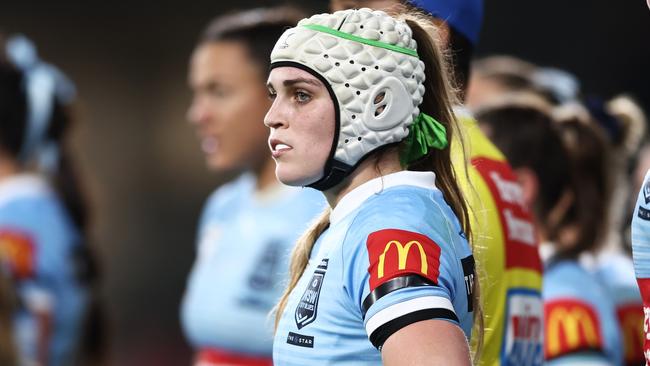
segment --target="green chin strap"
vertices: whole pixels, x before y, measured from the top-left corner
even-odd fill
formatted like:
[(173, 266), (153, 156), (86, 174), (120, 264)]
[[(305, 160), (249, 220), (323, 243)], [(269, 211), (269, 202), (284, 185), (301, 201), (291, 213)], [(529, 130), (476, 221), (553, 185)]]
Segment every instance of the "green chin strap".
[(439, 122), (432, 117), (424, 113), (420, 113), (414, 122), (409, 128), (409, 134), (405, 140), (405, 146), (400, 155), (400, 161), (403, 166), (407, 166), (427, 155), (432, 148), (442, 150), (448, 146), (448, 142), (446, 134), (446, 128)]

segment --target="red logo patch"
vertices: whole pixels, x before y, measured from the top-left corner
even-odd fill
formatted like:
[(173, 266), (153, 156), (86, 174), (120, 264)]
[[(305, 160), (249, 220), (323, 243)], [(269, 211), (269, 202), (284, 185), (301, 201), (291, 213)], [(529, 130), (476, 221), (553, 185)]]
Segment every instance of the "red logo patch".
[(0, 230), (0, 257), (6, 266), (7, 265), (14, 278), (19, 279), (24, 279), (33, 277), (35, 264), (35, 249), (31, 237), (24, 233), (11, 230)]
[(529, 212), (524, 202), (521, 189), (512, 170), (506, 162), (481, 157), (472, 159), (472, 164), (478, 171), (489, 188), (497, 208), (500, 222), (503, 229), (505, 244), (506, 269), (515, 268), (531, 269), (537, 272), (541, 272), (542, 267), (537, 245), (536, 232)]
[(644, 321), (643, 322), (643, 330), (645, 334), (644, 341), (643, 350), (646, 360), (646, 364), (650, 364), (650, 278), (637, 278), (637, 282), (641, 293), (643, 304)]
[(643, 353), (644, 332), (643, 331), (644, 317), (643, 306), (639, 303), (632, 303), (623, 305), (617, 307), (617, 315), (623, 337), (624, 347), (624, 356), (625, 364), (630, 365), (642, 365), (644, 360)]
[(546, 327), (545, 342), (545, 358), (548, 360), (563, 355), (576, 352), (582, 350), (603, 350), (603, 341), (601, 327), (596, 313), (592, 307), (586, 303), (575, 299), (564, 299), (546, 302), (544, 307)]
[(426, 236), (418, 233), (395, 229), (385, 229), (373, 233), (368, 236), (367, 243), (370, 264), (368, 270), (370, 276), (369, 285), (371, 291), (388, 280), (407, 274), (417, 274), (437, 284), (439, 273), (440, 257), (441, 249), (436, 243)]

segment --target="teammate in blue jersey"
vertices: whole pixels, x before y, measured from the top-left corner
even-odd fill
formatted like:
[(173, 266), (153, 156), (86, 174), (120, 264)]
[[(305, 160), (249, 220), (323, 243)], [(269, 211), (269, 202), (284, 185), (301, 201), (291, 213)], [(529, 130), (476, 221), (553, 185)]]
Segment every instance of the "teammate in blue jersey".
[[(575, 207), (570, 212), (578, 223), (577, 228), (588, 228), (579, 232), (576, 248), (581, 248), (580, 263), (596, 277), (598, 282), (603, 285), (609, 298), (613, 301), (621, 334), (621, 350), (624, 356), (624, 365), (637, 366), (643, 363), (642, 341), (642, 323), (643, 315), (641, 299), (634, 275), (632, 260), (623, 253), (616, 235), (612, 235), (612, 228), (607, 225), (612, 211), (617, 211), (610, 201), (620, 196), (615, 194), (612, 178), (619, 176), (609, 163), (618, 158), (613, 154), (615, 138), (608, 139), (604, 129), (593, 120), (588, 113), (576, 114), (567, 113), (561, 118), (561, 113), (557, 113), (557, 122), (571, 157), (571, 170), (574, 183), (580, 190)], [(576, 109), (580, 107), (567, 105), (560, 110), (566, 110), (570, 107)], [(594, 114), (601, 119), (602, 115)]]
[(272, 52), (268, 87), (273, 103), (264, 121), (271, 131), (269, 144), (276, 162), (276, 175), (283, 183), (294, 186), (307, 186), (322, 190), (330, 205), (317, 223), (303, 235), (293, 252), (290, 282), (278, 307), (273, 357), (275, 365), (455, 365), (470, 365), (469, 339), (478, 295), (474, 278), (474, 259), (465, 235), (470, 233), (468, 214), (452, 171), (449, 143), (457, 126), (452, 110), (454, 102), (440, 49), (433, 39), (436, 29), (428, 22), (410, 13), (397, 20), (380, 11), (361, 9), (311, 16), (283, 34)]
[(0, 60), (0, 258), (3, 272), (12, 282), (17, 299), (13, 329), (21, 365), (72, 365), (79, 361), (83, 331), (85, 327), (91, 299), (92, 274), (87, 271), (91, 258), (85, 242), (84, 231), (86, 221), (85, 211), (63, 142), (70, 121), (68, 107), (74, 96), (74, 86), (60, 71), (40, 60), (32, 43), (22, 36), (13, 36), (1, 48), (7, 53)]
[(281, 7), (238, 12), (217, 18), (207, 27), (192, 56), (189, 77), (194, 98), (188, 112), (189, 121), (196, 127), (209, 169), (219, 173), (242, 172), (235, 180), (217, 189), (207, 201), (199, 224), (197, 254), (188, 282), (182, 305), (182, 324), (186, 337), (196, 352), (195, 365), (271, 365), (273, 327), (268, 315), (282, 293), (291, 248), (308, 223), (324, 206), (324, 200), (316, 190), (284, 187), (275, 178), (273, 161), (266, 147), (268, 132), (262, 121), (270, 103), (264, 83), (268, 74), (268, 60), (273, 44), (285, 29), (295, 25), (304, 15), (293, 8)]
[(550, 106), (530, 95), (504, 99), (485, 106), (477, 111), (477, 119), (487, 134), (508, 158), (522, 187), (520, 195), (533, 210), (542, 246), (542, 257), (545, 262), (542, 293), (545, 313), (545, 363), (551, 365), (622, 365), (623, 345), (613, 302), (607, 288), (596, 275), (585, 269), (578, 260), (581, 255), (590, 253), (597, 247), (597, 232), (594, 227), (604, 222), (606, 201), (597, 195), (588, 181), (578, 185), (579, 179), (575, 175), (580, 173), (585, 160), (577, 159), (575, 151), (569, 151), (558, 126), (551, 115)]

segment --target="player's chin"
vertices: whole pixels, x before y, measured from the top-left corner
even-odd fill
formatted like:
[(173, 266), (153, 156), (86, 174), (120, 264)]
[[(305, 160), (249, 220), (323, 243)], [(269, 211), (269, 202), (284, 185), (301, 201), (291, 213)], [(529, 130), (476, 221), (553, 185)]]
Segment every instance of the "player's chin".
[(321, 177), (314, 174), (309, 174), (312, 172), (306, 172), (303, 170), (289, 164), (281, 162), (276, 161), (276, 176), (280, 182), (286, 185), (291, 186), (307, 186), (317, 181)]
[(222, 154), (210, 154), (205, 157), (207, 167), (210, 171), (219, 173), (223, 173), (233, 171), (237, 169), (237, 165), (232, 161)]

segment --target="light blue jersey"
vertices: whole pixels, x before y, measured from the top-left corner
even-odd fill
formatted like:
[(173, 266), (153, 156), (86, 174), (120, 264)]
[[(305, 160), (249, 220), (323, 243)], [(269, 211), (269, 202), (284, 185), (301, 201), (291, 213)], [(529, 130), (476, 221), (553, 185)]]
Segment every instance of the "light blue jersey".
[(613, 301), (622, 338), (622, 348), (624, 355), (624, 364), (630, 366), (636, 366), (644, 364), (643, 347), (643, 307), (640, 293), (634, 273), (633, 261), (628, 256), (621, 252), (611, 250), (599, 253), (597, 262), (594, 268), (594, 273), (599, 283), (605, 287), (609, 298)]
[(52, 320), (48, 365), (58, 366), (72, 365), (79, 340), (82, 323), (86, 308), (88, 296), (84, 288), (79, 284), (74, 254), (81, 244), (78, 233), (59, 200), (43, 179), (35, 175), (22, 175), (8, 178), (0, 183), (0, 250), (4, 271), (13, 279), (19, 302), (19, 306), (14, 318), (14, 329), (16, 342), (23, 362), (36, 362), (38, 333), (35, 313), (49, 313)]
[(543, 295), (545, 306), (545, 357), (548, 365), (622, 365), (623, 361), (622, 342), (614, 305), (610, 295), (594, 274), (590, 273), (576, 261), (569, 260), (552, 261), (544, 270)]
[(276, 366), (333, 365), (381, 365), (380, 349), (388, 337), (409, 324), (428, 319), (442, 319), (459, 325), (469, 339), (473, 320), (471, 287), (474, 280), (474, 266), (472, 254), (456, 217), (435, 185), (435, 175), (430, 172), (411, 172), (403, 171), (369, 181), (346, 194), (331, 213), (330, 226), (315, 243), (309, 263), (297, 285), (291, 293), (281, 318), (274, 340), (273, 362)]
[(255, 191), (255, 179), (246, 173), (236, 180), (217, 189), (207, 201), (199, 226), (197, 256), (189, 278), (181, 312), (183, 329), (188, 340), (195, 349), (214, 348), (246, 355), (271, 356), (273, 325), (269, 315), (286, 285), (287, 268), (290, 251), (299, 235), (304, 232), (313, 218), (325, 208), (325, 200), (321, 193), (312, 189), (294, 188), (278, 185), (273, 192), (266, 192), (263, 197)]

